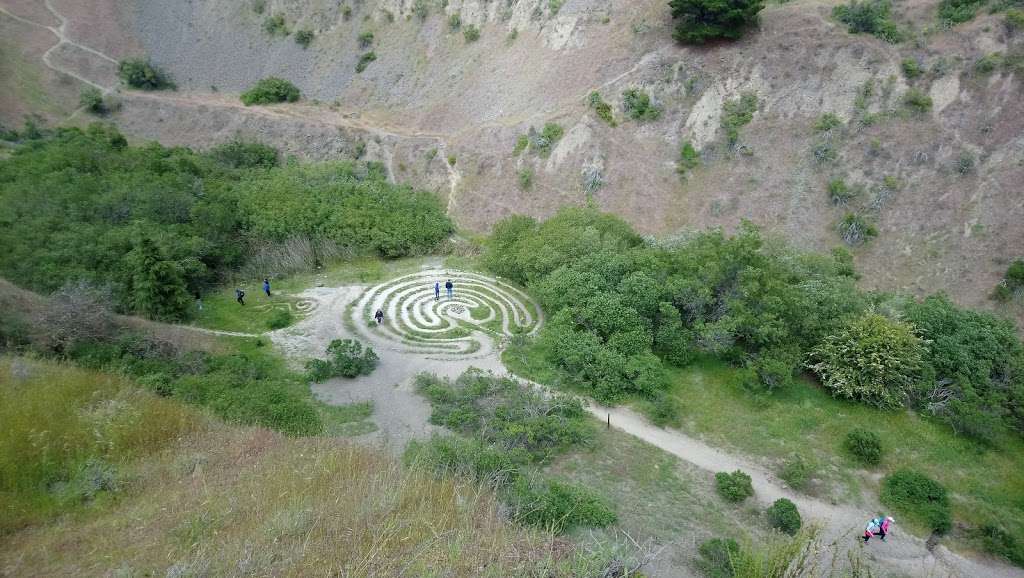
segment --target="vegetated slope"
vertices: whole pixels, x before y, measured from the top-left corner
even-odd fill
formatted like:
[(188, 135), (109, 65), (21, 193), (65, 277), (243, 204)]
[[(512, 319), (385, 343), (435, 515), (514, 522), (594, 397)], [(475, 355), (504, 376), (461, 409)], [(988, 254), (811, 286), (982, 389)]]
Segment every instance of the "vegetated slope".
[[(809, 248), (824, 249), (844, 243), (836, 229), (848, 212), (879, 234), (854, 252), (867, 286), (915, 290), (948, 289), (962, 304), (981, 305), (1024, 242), (1023, 209), (1016, 199), (1023, 143), (1019, 72), (1009, 65), (975, 65), (989, 53), (1018, 54), (1022, 36), (1004, 25), (1002, 14), (983, 13), (966, 23), (948, 28), (939, 21), (937, 2), (917, 0), (899, 5), (893, 17), (907, 39), (897, 45), (866, 35), (852, 35), (830, 16), (832, 5), (805, 0), (767, 7), (758, 28), (741, 41), (691, 49), (674, 44), (666, 1), (483, 2), (378, 2), (344, 3), (205, 0), (187, 5), (139, 0), (131, 17), (88, 30), (70, 27), (84, 44), (100, 45), (99, 33), (127, 35), (173, 76), (181, 90), (177, 95), (126, 95), (123, 110), (112, 117), (129, 134), (173, 144), (205, 145), (244, 134), (314, 158), (359, 153), (386, 163), (389, 177), (435, 188), (460, 226), (481, 230), (514, 211), (547, 217), (560, 206), (592, 201), (627, 218), (643, 233), (665, 234), (712, 225), (734, 226), (747, 217)], [(272, 74), (292, 80), (313, 103), (246, 110), (232, 96)], [(656, 119), (631, 120), (622, 109), (624, 91), (638, 87), (661, 111)], [(557, 142), (515, 153), (517, 138), (552, 121), (563, 128)], [(723, 112), (744, 93), (756, 97), (747, 125)], [(828, 182), (840, 178), (862, 194), (835, 205), (826, 191)], [(595, 89), (611, 105), (616, 128), (601, 120), (587, 102)], [(681, 179), (677, 163), (683, 143), (691, 142), (700, 159)], [(813, 126), (822, 114), (834, 112), (841, 124), (819, 132)], [(909, 79), (902, 71), (905, 58), (925, 72)], [(307, 48), (294, 41), (297, 30), (314, 34)], [(362, 54), (377, 56), (362, 72), (355, 71)], [(281, 16), (281, 27), (268, 27), (268, 19)], [(469, 27), (480, 30), (480, 38), (470, 42)]]
[[(498, 515), (493, 495), (475, 485), (437, 479), (425, 472), (403, 468), (386, 454), (325, 438), (292, 439), (264, 429), (228, 427), (189, 407), (143, 392), (119, 377), (43, 361), (0, 357), (0, 397), (5, 426), (0, 438), (0, 502), (4, 507), (0, 563), (5, 573), (23, 576), (128, 574), (133, 575), (322, 574), (325, 570), (344, 575), (421, 575), (435, 568), (446, 568), (458, 575), (474, 575), (483, 567), (497, 575), (531, 574), (571, 575), (574, 558), (570, 545), (507, 525)], [(58, 523), (47, 522), (60, 513), (75, 513)], [(37, 434), (42, 427), (50, 437)]]

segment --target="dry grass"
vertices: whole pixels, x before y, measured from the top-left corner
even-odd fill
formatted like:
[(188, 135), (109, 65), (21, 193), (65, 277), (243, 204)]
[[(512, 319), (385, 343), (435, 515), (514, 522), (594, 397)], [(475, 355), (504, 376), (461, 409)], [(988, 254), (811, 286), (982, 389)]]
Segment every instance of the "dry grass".
[[(189, 408), (124, 387), (127, 383), (104, 374), (10, 357), (0, 362), (1, 390), (14, 395), (36, 387), (75, 392), (75, 396), (40, 397), (32, 407), (16, 399), (3, 399), (7, 413), (0, 416), (7, 430), (38, 433), (96, 412), (82, 410), (81, 395), (109, 389), (116, 396), (138, 396), (165, 412), (125, 412), (139, 417), (123, 437), (134, 442), (115, 443), (119, 476), (124, 482), (116, 493), (69, 511), (71, 515), (49, 523), (38, 521), (0, 541), (0, 574), (24, 576), (87, 575), (239, 575), (444, 576), (575, 575), (586, 560), (572, 547), (547, 535), (510, 526), (501, 516), (493, 494), (473, 484), (437, 479), (420, 470), (403, 468), (386, 453), (325, 438), (292, 439), (263, 429), (230, 427), (205, 418)], [(75, 455), (102, 451), (88, 431), (67, 431), (60, 439), (73, 443), (73, 433), (80, 434), (84, 450)], [(42, 414), (46, 409), (56, 410), (52, 419)]]

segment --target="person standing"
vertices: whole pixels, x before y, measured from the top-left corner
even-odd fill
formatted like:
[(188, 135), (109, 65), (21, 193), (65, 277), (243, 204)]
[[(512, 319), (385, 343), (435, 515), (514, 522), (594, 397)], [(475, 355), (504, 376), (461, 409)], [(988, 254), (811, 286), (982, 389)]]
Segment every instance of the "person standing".
[(384, 318), (384, 314), (382, 310), (378, 309), (375, 314), (374, 317), (378, 325), (382, 324)]
[(203, 311), (203, 305), (201, 297), (201, 293), (197, 290), (194, 295), (197, 308), (198, 311), (201, 312)]
[(434, 290), (435, 294), (435, 301), (438, 301), (440, 297), (440, 284), (439, 282), (435, 282)]
[(268, 278), (263, 279), (263, 290), (268, 298), (271, 297), (271, 290), (270, 283)]
[(453, 295), (453, 285), (452, 280), (448, 279), (445, 284), (445, 287), (447, 292), (447, 296), (450, 300), (451, 299)]
[(245, 304), (244, 300), (245, 294), (244, 290), (237, 288), (236, 291), (236, 300), (239, 304), (244, 306)]

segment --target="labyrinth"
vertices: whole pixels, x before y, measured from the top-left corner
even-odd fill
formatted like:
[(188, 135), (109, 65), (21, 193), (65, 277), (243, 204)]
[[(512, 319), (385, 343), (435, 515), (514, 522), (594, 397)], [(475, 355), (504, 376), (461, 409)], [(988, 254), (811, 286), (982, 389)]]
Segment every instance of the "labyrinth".
[[(520, 290), (499, 280), (474, 273), (451, 271), (425, 271), (397, 278), (369, 289), (353, 304), (348, 313), (352, 329), (357, 333), (374, 341), (382, 341), (393, 350), (445, 358), (459, 358), (489, 354), (509, 338), (518, 334), (531, 334), (537, 331), (542, 321), (542, 315), (538, 305)], [(447, 298), (444, 284), (450, 278), (455, 286), (452, 298)], [(384, 314), (384, 322), (378, 326), (372, 317), (379, 308)], [(441, 283), (440, 298), (435, 301), (434, 282)]]

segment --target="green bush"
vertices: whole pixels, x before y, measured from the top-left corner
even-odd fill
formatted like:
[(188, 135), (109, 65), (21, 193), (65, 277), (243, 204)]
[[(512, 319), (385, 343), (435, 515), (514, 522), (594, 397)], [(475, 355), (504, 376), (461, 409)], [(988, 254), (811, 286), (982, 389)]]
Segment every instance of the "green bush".
[(997, 287), (995, 292), (995, 296), (998, 300), (1005, 301), (1009, 300), (1018, 294), (1024, 293), (1024, 260), (1018, 259), (1013, 262), (1008, 268), (1002, 280)]
[(941, 0), (938, 7), (939, 20), (949, 25), (953, 25), (969, 21), (975, 17), (977, 10), (985, 4), (985, 0)]
[(814, 130), (818, 132), (827, 132), (835, 128), (841, 127), (843, 123), (842, 119), (834, 113), (830, 112), (826, 112), (819, 116), (814, 125)]
[(272, 36), (287, 36), (290, 32), (287, 27), (284, 15), (282, 14), (275, 14), (266, 18), (263, 23), (263, 30), (268, 34)]
[(531, 482), (522, 477), (513, 487), (513, 518), (520, 523), (542, 528), (555, 534), (561, 534), (575, 527), (605, 527), (616, 522), (617, 518), (609, 503), (602, 497), (585, 487), (551, 480), (545, 483)]
[(372, 46), (374, 42), (375, 37), (373, 31), (365, 31), (359, 34), (358, 39), (359, 47), (364, 50)]
[(964, 176), (971, 174), (974, 171), (975, 161), (974, 155), (968, 151), (963, 151), (957, 159), (956, 167), (956, 171), (959, 175)]
[(1005, 14), (1005, 20), (1008, 30), (1013, 33), (1024, 30), (1024, 9), (1009, 9)]
[(122, 60), (118, 66), (118, 74), (121, 81), (129, 87), (147, 90), (156, 90), (174, 87), (165, 73), (151, 64), (146, 60), (138, 58)]
[(504, 488), (519, 479), (521, 475), (520, 467), (524, 462), (517, 458), (517, 454), (497, 447), (475, 438), (468, 439), (457, 436), (442, 436), (433, 435), (429, 441), (423, 442), (414, 440), (409, 442), (404, 458), (407, 463), (424, 465), (440, 476), (455, 476), (468, 478), (495, 488)]
[(909, 81), (919, 77), (924, 73), (924, 71), (917, 59), (911, 58), (904, 58), (901, 63), (901, 69), (904, 75)]
[(802, 525), (802, 519), (794, 503), (786, 498), (780, 498), (773, 503), (766, 511), (766, 513), (770, 526), (792, 536), (798, 532)]
[(526, 191), (532, 189), (533, 179), (534, 174), (532, 169), (528, 168), (525, 168), (518, 172), (518, 181), (520, 189)]
[(878, 235), (878, 231), (874, 224), (864, 216), (851, 212), (846, 214), (837, 226), (837, 231), (845, 243), (850, 246), (858, 246), (866, 243)]
[(900, 42), (904, 36), (892, 19), (890, 0), (852, 0), (849, 4), (833, 7), (833, 18), (846, 25), (850, 33), (864, 33), (871, 34), (887, 42), (894, 43)]
[(634, 88), (625, 90), (622, 96), (622, 108), (624, 113), (631, 119), (641, 121), (648, 121), (658, 119), (662, 113), (662, 109), (653, 103), (649, 95), (644, 91)]
[(362, 375), (369, 375), (376, 367), (379, 361), (378, 357), (371, 347), (365, 346), (357, 340), (347, 339), (339, 340), (335, 339), (328, 345), (327, 351), (334, 367), (335, 375), (352, 378)]
[(849, 431), (844, 440), (844, 449), (852, 455), (863, 464), (874, 466), (880, 464), (883, 452), (882, 447), (882, 441), (879, 435), (873, 431), (861, 429)]
[(922, 115), (927, 113), (932, 109), (933, 103), (931, 97), (917, 88), (911, 88), (902, 96), (902, 105), (914, 113)]
[(716, 489), (720, 496), (731, 502), (741, 502), (754, 495), (751, 477), (739, 469), (731, 473), (719, 472), (715, 474)]
[(275, 330), (284, 328), (292, 324), (294, 318), (289, 309), (275, 309), (268, 318), (267, 323), (267, 328), (271, 330)]
[(1019, 566), (1024, 566), (1024, 545), (1020, 544), (1013, 535), (997, 524), (985, 524), (971, 531), (972, 538), (979, 542), (983, 550), (996, 556), (1004, 558)]
[(697, 566), (707, 578), (734, 578), (735, 574), (735, 562), (740, 554), (740, 548), (737, 542), (732, 539), (714, 538), (701, 543), (698, 550), (699, 554)]
[(739, 137), (739, 129), (751, 122), (759, 106), (757, 95), (752, 92), (744, 92), (736, 99), (726, 101), (723, 105), (721, 124), (726, 133), (727, 142), (731, 146), (737, 144)]
[(722, 39), (739, 39), (748, 28), (756, 25), (758, 21), (758, 14), (764, 7), (763, 0), (736, 0), (729, 2), (721, 2), (714, 0), (670, 0), (669, 4), (672, 16), (677, 22), (673, 36), (677, 41), (690, 44), (703, 44), (711, 40)]
[(848, 323), (837, 332), (826, 337), (823, 342), (810, 351), (808, 367), (821, 378), (824, 386), (835, 396), (859, 401), (884, 409), (896, 409), (904, 406), (907, 401), (910, 389), (916, 381), (922, 368), (925, 345), (908, 324), (888, 319), (875, 313), (868, 313)]
[(371, 63), (377, 59), (377, 55), (372, 51), (370, 51), (361, 55), (356, 65), (355, 69), (357, 73), (363, 72), (369, 65)]
[(317, 383), (321, 383), (333, 377), (334, 377), (334, 365), (329, 361), (315, 358), (307, 361), (305, 365), (306, 374), (306, 378), (311, 381)]
[(517, 139), (516, 143), (513, 150), (513, 155), (518, 155), (527, 149), (530, 143), (529, 137), (526, 135), (520, 135)]
[(604, 101), (599, 92), (595, 91), (589, 94), (588, 101), (589, 106), (594, 110), (596, 115), (610, 126), (615, 127), (617, 123), (614, 116), (611, 105)]
[(88, 111), (94, 114), (101, 115), (106, 114), (108, 111), (103, 99), (103, 94), (99, 89), (92, 87), (86, 87), (81, 90), (80, 94), (79, 105), (83, 107)]
[(680, 154), (677, 163), (677, 170), (680, 174), (684, 174), (696, 168), (700, 165), (700, 156), (690, 141), (685, 141), (680, 148)]
[(247, 142), (236, 139), (214, 147), (210, 149), (209, 154), (215, 161), (227, 167), (238, 169), (272, 168), (278, 165), (278, 150), (270, 146), (255, 142)]
[(251, 88), (240, 95), (241, 100), (246, 106), (287, 102), (294, 102), (300, 99), (300, 90), (290, 81), (275, 77), (269, 77), (260, 80)]
[(462, 25), (461, 15), (458, 13), (454, 13), (449, 16), (448, 23), (449, 30), (452, 32), (456, 31), (460, 29)]
[(905, 516), (926, 525), (929, 529), (941, 534), (948, 532), (952, 525), (951, 510), (946, 490), (942, 485), (921, 473), (902, 468), (883, 478), (880, 496), (883, 503)]
[(465, 42), (470, 43), (476, 42), (480, 37), (480, 29), (473, 25), (466, 25), (462, 30)]
[(813, 472), (813, 467), (807, 459), (800, 455), (794, 455), (785, 462), (780, 473), (780, 477), (794, 490), (803, 490), (806, 486)]
[(1002, 54), (998, 53), (990, 53), (977, 60), (974, 65), (974, 71), (980, 75), (988, 75), (996, 71), (1004, 65), (1004, 58)]
[(294, 38), (296, 43), (303, 48), (308, 48), (316, 36), (312, 30), (305, 29), (296, 32)]
[(828, 181), (827, 190), (830, 199), (833, 204), (839, 206), (844, 206), (859, 196), (862, 191), (860, 187), (848, 185), (843, 178), (838, 178)]

